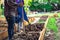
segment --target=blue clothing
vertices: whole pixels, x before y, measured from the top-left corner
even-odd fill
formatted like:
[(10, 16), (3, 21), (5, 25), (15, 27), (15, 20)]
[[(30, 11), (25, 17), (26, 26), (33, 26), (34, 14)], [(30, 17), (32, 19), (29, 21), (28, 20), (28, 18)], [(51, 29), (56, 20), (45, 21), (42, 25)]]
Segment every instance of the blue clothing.
[(25, 10), (24, 12), (24, 7), (19, 7), (17, 8), (18, 14), (20, 17), (21, 18), (25, 17), (24, 18), (24, 20), (28, 21), (28, 20)]
[(24, 3), (24, 0), (16, 0), (16, 1), (18, 4), (22, 2)]
[[(25, 11), (23, 5), (22, 7), (18, 6), (17, 11), (18, 12), (18, 16), (16, 18), (16, 22), (19, 23), (22, 18), (24, 17), (24, 20), (28, 21), (28, 19)], [(21, 2), (25, 3), (24, 2), (24, 0), (17, 0), (15, 1), (19, 4)], [(21, 16), (23, 15), (23, 17)], [(22, 14), (22, 13), (23, 13), (23, 14)]]
[[(18, 22), (22, 21), (22, 19), (23, 17), (25, 21), (29, 21), (28, 20), (25, 10), (24, 12), (24, 7), (18, 7), (17, 9), (18, 13), (18, 17), (17, 15), (15, 21), (16, 19), (16, 23), (20, 23)], [(23, 12), (23, 13), (22, 14), (22, 12)]]

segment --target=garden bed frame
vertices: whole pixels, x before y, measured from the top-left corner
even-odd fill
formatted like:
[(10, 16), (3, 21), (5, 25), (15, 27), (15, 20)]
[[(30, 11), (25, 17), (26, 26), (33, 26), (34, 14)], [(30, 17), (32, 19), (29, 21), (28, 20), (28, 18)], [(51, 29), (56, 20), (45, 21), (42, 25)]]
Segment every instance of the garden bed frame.
[[(47, 19), (45, 23), (43, 30), (40, 32), (40, 36), (38, 40), (43, 40), (44, 39), (45, 31), (46, 31), (46, 26), (47, 26), (48, 21), (49, 17)], [(5, 38), (8, 37), (8, 32), (7, 32), (7, 29), (3, 32), (0, 33), (0, 40), (4, 39)], [(3, 20), (3, 19), (0, 19), (0, 20)], [(5, 19), (4, 20), (5, 20)]]

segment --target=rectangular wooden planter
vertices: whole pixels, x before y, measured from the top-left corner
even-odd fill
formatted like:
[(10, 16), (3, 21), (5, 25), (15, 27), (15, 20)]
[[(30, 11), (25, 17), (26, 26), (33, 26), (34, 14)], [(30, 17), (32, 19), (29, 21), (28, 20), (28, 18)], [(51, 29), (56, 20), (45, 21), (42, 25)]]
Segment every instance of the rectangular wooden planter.
[[(44, 35), (46, 30), (46, 27), (48, 22), (49, 16), (46, 21), (43, 29), (40, 33), (40, 36), (38, 40), (43, 40), (44, 39)], [(5, 31), (0, 33), (0, 40), (4, 39), (4, 38), (8, 37), (8, 33), (7, 30)]]

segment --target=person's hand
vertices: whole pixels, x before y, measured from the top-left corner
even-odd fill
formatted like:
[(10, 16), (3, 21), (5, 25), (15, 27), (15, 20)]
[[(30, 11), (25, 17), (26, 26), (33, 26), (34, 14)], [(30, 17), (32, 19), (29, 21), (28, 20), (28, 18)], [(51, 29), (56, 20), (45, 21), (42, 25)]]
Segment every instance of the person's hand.
[(31, 25), (31, 24), (28, 20), (28, 24)]
[(24, 5), (22, 1), (20, 4), (20, 6), (23, 6)]

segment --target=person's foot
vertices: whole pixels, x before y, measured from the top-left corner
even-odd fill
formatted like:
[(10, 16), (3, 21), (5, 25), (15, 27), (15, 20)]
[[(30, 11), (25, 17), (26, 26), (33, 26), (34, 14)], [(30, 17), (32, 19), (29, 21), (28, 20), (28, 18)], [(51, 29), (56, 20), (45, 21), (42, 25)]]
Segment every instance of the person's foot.
[(18, 33), (23, 32), (23, 28), (21, 26), (20, 30), (17, 31)]

